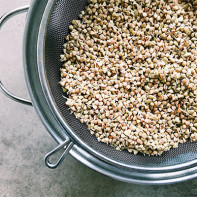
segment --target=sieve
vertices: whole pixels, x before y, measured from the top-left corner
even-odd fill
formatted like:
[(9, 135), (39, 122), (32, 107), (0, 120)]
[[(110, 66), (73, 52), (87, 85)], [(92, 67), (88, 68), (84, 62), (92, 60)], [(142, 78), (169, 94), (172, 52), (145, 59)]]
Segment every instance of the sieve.
[[(33, 105), (43, 123), (49, 132), (58, 143), (57, 147), (46, 155), (45, 160), (46, 165), (51, 168), (55, 168), (59, 166), (66, 156), (69, 153), (78, 160), (94, 170), (118, 180), (132, 183), (151, 184), (163, 184), (179, 182), (193, 178), (197, 176), (197, 143), (188, 142), (180, 145), (177, 149), (172, 149), (159, 156), (145, 156), (139, 153), (135, 155), (126, 151), (117, 151), (113, 147), (97, 141), (96, 137), (91, 135), (86, 125), (81, 123), (69, 110), (65, 103), (67, 95), (64, 94), (59, 84), (60, 78), (60, 68), (62, 65), (60, 58), (65, 41), (65, 37), (69, 32), (69, 26), (73, 19), (77, 19), (79, 14), (88, 4), (88, 0), (33, 0), (29, 9), (24, 36), (24, 68), (27, 85), (31, 98), (31, 102), (13, 95), (0, 83), (1, 88), (5, 94), (16, 101), (29, 105)], [(2, 23), (10, 16), (21, 11), (28, 10), (28, 5), (14, 10), (8, 13), (1, 18), (0, 23)], [(63, 150), (63, 153), (56, 163), (50, 163), (50, 157), (60, 150)]]

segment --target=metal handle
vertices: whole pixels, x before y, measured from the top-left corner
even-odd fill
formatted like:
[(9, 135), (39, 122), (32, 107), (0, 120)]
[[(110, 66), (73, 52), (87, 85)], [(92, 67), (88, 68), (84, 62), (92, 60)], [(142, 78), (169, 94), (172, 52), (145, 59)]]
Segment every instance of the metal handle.
[[(67, 139), (63, 142), (53, 150), (46, 155), (45, 158), (45, 163), (49, 168), (54, 169), (58, 167), (63, 161), (68, 154), (69, 152), (72, 148), (74, 144), (74, 143), (69, 140), (71, 139)], [(53, 155), (60, 150), (62, 149), (65, 149), (63, 153), (59, 159), (55, 164), (53, 164), (49, 161), (52, 155)]]
[[(22, 12), (27, 11), (29, 9), (29, 5), (25, 5), (27, 6), (24, 6), (14, 9), (3, 15), (0, 19), (0, 30), (3, 25), (8, 19), (16, 14), (18, 14)], [(24, 104), (31, 106), (32, 106), (32, 103), (29, 101), (16, 96), (9, 92), (4, 86), (1, 81), (0, 79), (0, 90), (7, 96), (13, 100), (18, 102)]]

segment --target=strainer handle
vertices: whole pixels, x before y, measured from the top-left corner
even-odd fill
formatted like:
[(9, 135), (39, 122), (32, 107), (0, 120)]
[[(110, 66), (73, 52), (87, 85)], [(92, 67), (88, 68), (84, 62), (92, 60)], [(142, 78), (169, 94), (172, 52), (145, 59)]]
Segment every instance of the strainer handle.
[[(1, 28), (6, 21), (11, 17), (17, 14), (27, 11), (29, 9), (29, 5), (25, 5), (27, 6), (23, 6), (12, 10), (8, 12), (1, 17), (0, 18), (0, 30)], [(25, 99), (23, 99), (14, 95), (5, 88), (0, 79), (0, 90), (7, 96), (13, 100), (18, 102), (24, 104), (31, 106), (32, 106), (32, 103), (29, 101)]]
[[(56, 147), (55, 149), (48, 153), (45, 157), (45, 163), (47, 166), (48, 167), (52, 169), (54, 169), (58, 167), (59, 165), (60, 167), (60, 165), (68, 154), (69, 152), (72, 148), (74, 144), (71, 140), (70, 142), (70, 139), (66, 139), (66, 140)], [(54, 164), (50, 162), (50, 158), (57, 152), (61, 150), (62, 149), (64, 149), (64, 151), (62, 155), (60, 157), (56, 163), (54, 163)]]

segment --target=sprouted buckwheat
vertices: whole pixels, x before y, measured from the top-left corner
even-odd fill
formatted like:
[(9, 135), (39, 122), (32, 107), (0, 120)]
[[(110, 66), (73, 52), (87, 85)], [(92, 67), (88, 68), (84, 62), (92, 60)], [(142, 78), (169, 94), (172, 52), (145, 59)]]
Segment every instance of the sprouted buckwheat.
[(197, 16), (197, 1), (175, 0), (91, 0), (85, 11), (81, 12), (79, 20), (74, 20), (69, 28), (71, 32), (66, 38), (67, 42), (64, 46), (64, 54), (61, 55), (61, 59), (64, 63), (61, 69), (61, 85), (64, 91), (68, 93), (68, 98), (66, 102), (70, 109), (81, 122), (87, 124), (92, 134), (96, 135), (97, 140), (112, 145), (118, 150), (126, 149), (135, 154), (140, 153), (152, 155), (160, 155), (171, 148), (177, 148), (179, 143), (184, 143), (189, 139), (193, 142), (197, 140)]

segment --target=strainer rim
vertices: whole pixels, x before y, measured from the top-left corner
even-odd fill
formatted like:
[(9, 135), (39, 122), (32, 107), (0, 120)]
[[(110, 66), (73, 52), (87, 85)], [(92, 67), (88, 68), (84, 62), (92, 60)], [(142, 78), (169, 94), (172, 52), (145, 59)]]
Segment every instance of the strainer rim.
[(37, 54), (38, 70), (40, 78), (42, 88), (46, 99), (53, 113), (57, 118), (59, 122), (63, 127), (65, 131), (69, 136), (75, 143), (77, 145), (81, 147), (90, 153), (94, 156), (112, 165), (125, 168), (143, 171), (172, 171), (180, 169), (191, 166), (191, 167), (197, 164), (197, 159), (196, 159), (186, 162), (179, 164), (169, 166), (155, 167), (148, 167), (133, 165), (129, 165), (123, 162), (117, 161), (106, 156), (92, 148), (84, 142), (83, 141), (78, 135), (73, 132), (71, 127), (67, 124), (58, 110), (49, 87), (48, 86), (45, 68), (44, 63), (45, 55), (45, 40), (47, 32), (47, 26), (50, 20), (51, 15), (54, 7), (56, 3), (59, 0), (49, 0), (47, 4), (44, 12), (39, 30), (38, 40), (37, 47)]

